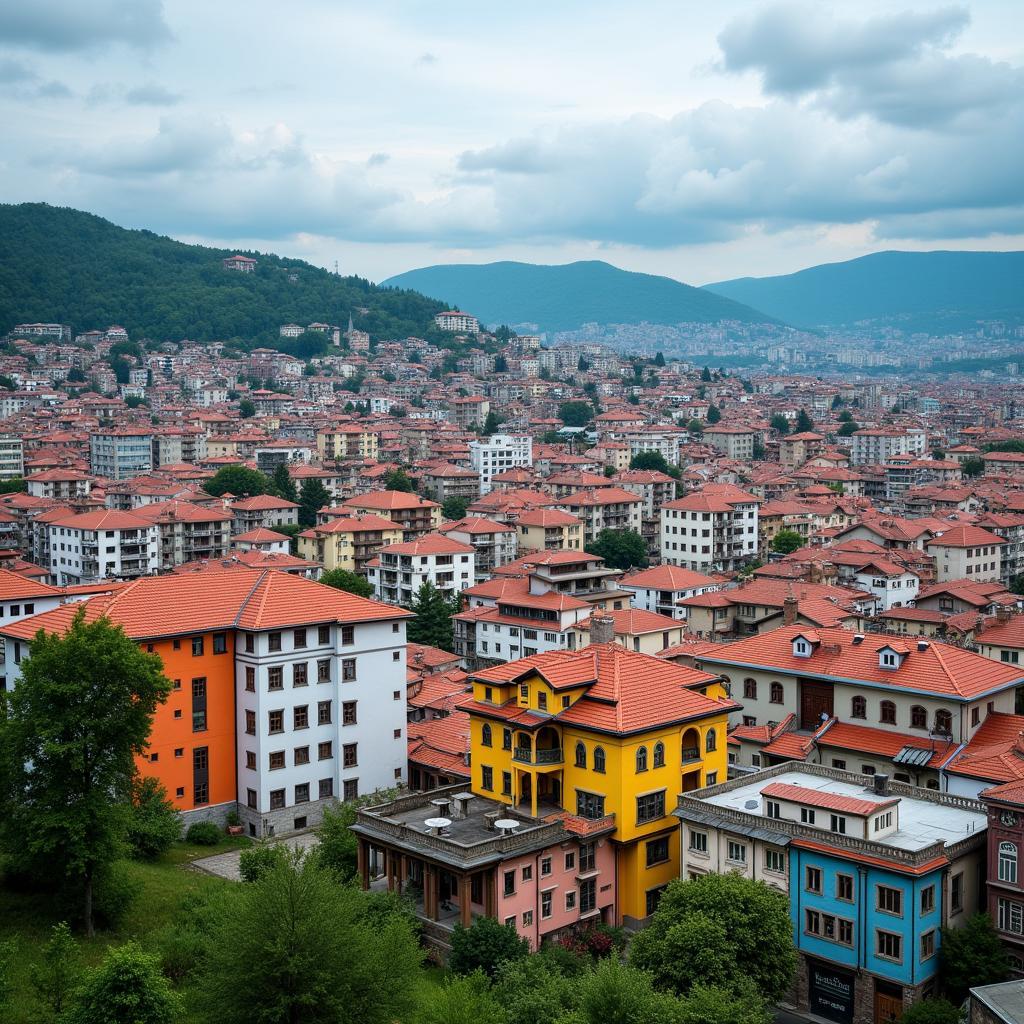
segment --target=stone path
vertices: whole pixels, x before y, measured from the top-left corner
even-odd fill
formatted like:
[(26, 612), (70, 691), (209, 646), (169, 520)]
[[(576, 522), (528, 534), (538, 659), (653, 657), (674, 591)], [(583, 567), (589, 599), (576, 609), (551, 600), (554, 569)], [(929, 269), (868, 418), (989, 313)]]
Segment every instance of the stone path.
[[(239, 864), (241, 849), (236, 849), (227, 852), (197, 859), (191, 862), (191, 867), (213, 875), (240, 882)], [(305, 850), (317, 843), (315, 832), (309, 831), (278, 839), (269, 840), (274, 843), (285, 843), (291, 847)]]

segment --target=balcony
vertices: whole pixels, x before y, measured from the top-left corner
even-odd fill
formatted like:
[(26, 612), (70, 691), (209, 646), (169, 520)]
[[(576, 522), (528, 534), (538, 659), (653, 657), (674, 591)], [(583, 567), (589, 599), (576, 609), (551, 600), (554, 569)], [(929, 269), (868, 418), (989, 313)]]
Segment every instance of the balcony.
[(515, 747), (513, 753), (513, 760), (520, 763), (542, 765), (563, 764), (563, 751), (561, 747), (539, 749), (535, 751), (528, 747)]
[(681, 752), (681, 762), (683, 765), (701, 761), (700, 760), (700, 750), (696, 747), (684, 747)]

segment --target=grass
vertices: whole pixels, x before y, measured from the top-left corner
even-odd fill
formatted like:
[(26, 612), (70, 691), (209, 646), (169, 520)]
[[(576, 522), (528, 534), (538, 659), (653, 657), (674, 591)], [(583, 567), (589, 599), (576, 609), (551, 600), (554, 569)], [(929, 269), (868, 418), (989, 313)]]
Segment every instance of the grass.
[[(188, 868), (189, 863), (199, 858), (230, 851), (250, 844), (247, 838), (225, 836), (217, 846), (198, 846), (182, 842), (175, 845), (166, 855), (154, 862), (125, 861), (118, 869), (140, 886), (140, 891), (117, 928), (99, 933), (92, 939), (77, 936), (82, 962), (89, 967), (98, 964), (108, 948), (134, 939), (146, 948), (158, 932), (172, 921), (185, 895), (235, 884)], [(12, 891), (0, 886), (0, 941), (14, 940), (15, 950), (12, 971), (13, 994), (11, 1002), (3, 1011), (4, 1024), (38, 1024), (40, 1008), (30, 982), (30, 966), (41, 959), (41, 948), (49, 938), (51, 927), (62, 919), (54, 898), (45, 894)]]

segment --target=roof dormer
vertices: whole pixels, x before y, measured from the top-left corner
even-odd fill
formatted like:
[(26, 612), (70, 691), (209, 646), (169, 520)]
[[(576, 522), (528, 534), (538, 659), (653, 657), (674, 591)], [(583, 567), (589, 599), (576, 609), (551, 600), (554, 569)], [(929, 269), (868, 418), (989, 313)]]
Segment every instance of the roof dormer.
[(792, 638), (792, 648), (794, 657), (809, 658), (820, 643), (820, 638), (816, 633), (810, 632), (808, 633), (800, 633)]
[(909, 652), (907, 648), (900, 645), (890, 645), (886, 644), (878, 649), (879, 667), (886, 670), (895, 670), (900, 668), (904, 659)]

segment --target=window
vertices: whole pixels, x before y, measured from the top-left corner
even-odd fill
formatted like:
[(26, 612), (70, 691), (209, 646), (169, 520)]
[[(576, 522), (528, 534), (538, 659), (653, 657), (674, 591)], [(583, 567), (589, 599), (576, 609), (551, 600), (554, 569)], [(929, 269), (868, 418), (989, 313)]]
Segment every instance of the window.
[(356, 658), (343, 658), (341, 661), (341, 678), (342, 682), (351, 682), (356, 681)]
[(587, 753), (585, 744), (581, 742), (577, 742), (575, 746), (575, 767), (585, 769), (587, 766)]
[(781, 808), (779, 802), (772, 800), (766, 800), (766, 815), (768, 818), (781, 819)]
[(492, 730), (490, 724), (484, 723), (482, 727), (481, 736), (481, 744), (486, 747), (492, 747)]
[(522, 913), (522, 923), (524, 927), (532, 927), (533, 923), (533, 910), (527, 910)]
[(309, 724), (309, 716), (308, 705), (297, 706), (293, 710), (293, 729), (298, 730), (308, 728)]
[(643, 772), (647, 770), (648, 766), (648, 754), (646, 746), (642, 746), (637, 749), (635, 757), (636, 761), (636, 772)]
[(285, 808), (285, 789), (278, 789), (276, 790), (270, 791), (270, 810)]
[(268, 754), (268, 767), (270, 771), (280, 770), (285, 767), (285, 751), (275, 751)]
[(972, 727), (980, 725), (980, 706), (974, 706), (971, 710), (971, 723)]
[(304, 783), (295, 785), (295, 791), (294, 802), (297, 804), (307, 802), (309, 801), (309, 783)]
[(531, 881), (533, 878), (532, 865), (524, 865), (521, 870), (521, 877), (524, 882)]
[(1024, 934), (1024, 905), (1004, 898), (998, 898), (997, 910), (998, 927), (1000, 931), (1016, 934)]
[(934, 929), (926, 932), (921, 935), (921, 960), (924, 961), (934, 956), (936, 951), (935, 944), (935, 932)]
[(283, 689), (283, 668), (280, 666), (273, 666), (268, 669), (268, 689), (272, 691)]
[(310, 750), (309, 746), (295, 747), (293, 753), (293, 762), (296, 766), (308, 764), (310, 760)]
[(274, 710), (268, 712), (268, 730), (271, 734), (284, 732), (284, 710)]
[(853, 876), (844, 874), (836, 874), (836, 899), (846, 902), (854, 902), (854, 880)]
[[(538, 705), (538, 710), (547, 711), (547, 694), (543, 691), (538, 691), (537, 695)], [(496, 650), (498, 649), (496, 644)]]
[(590, 913), (596, 909), (596, 879), (588, 879), (580, 884), (580, 914), (582, 915)]
[(764, 862), (764, 870), (781, 875), (785, 873), (785, 855), (783, 851), (772, 849), (765, 849)]
[(1017, 864), (1018, 858), (1018, 852), (1016, 844), (1012, 842), (1001, 842), (998, 849), (998, 878), (1000, 882), (1016, 883), (1018, 874)]
[(689, 851), (702, 854), (707, 854), (708, 850), (708, 838), (707, 833), (691, 830), (689, 836)]
[(191, 644), (192, 648), (192, 655), (195, 657), (199, 657), (203, 655), (204, 651), (204, 638), (200, 636), (192, 638)]
[(357, 724), (357, 701), (345, 701), (342, 705), (342, 722), (343, 726), (353, 725)]
[(245, 666), (245, 689), (249, 692), (255, 692), (255, 668), (251, 666)]
[(358, 765), (357, 747), (357, 743), (343, 744), (343, 767), (348, 768)]
[(508, 897), (514, 895), (516, 890), (515, 886), (516, 880), (516, 872), (513, 870), (503, 872), (503, 896)]
[(951, 885), (950, 908), (952, 914), (960, 913), (963, 909), (963, 873), (961, 872), (951, 876)]
[(589, 819), (599, 819), (604, 817), (604, 796), (577, 790), (577, 815)]
[(598, 773), (605, 773), (606, 769), (606, 762), (605, 753), (602, 747), (599, 746), (594, 748), (593, 763), (593, 770)]
[(250, 710), (245, 710), (245, 718), (246, 726), (245, 728), (246, 734), (255, 735), (256, 731), (256, 715), (254, 711)]
[(815, 935), (819, 935), (822, 933), (821, 918), (820, 911), (809, 909), (805, 911), (805, 932)]
[(746, 859), (746, 848), (745, 844), (730, 840), (727, 847), (727, 860), (738, 863), (745, 863)]
[(669, 861), (669, 840), (667, 836), (649, 841), (646, 845), (646, 866), (649, 868), (655, 865)]
[(814, 825), (816, 816), (814, 810), (810, 808), (801, 807), (801, 823)]
[(268, 633), (268, 649), (272, 652), (279, 652), (281, 649), (281, 638), (282, 634), (278, 631)]
[(854, 696), (851, 701), (851, 718), (860, 719), (866, 719), (866, 714), (867, 704), (866, 699), (862, 696)]
[(880, 911), (898, 916), (902, 916), (902, 891), (888, 886), (878, 885), (876, 889), (876, 907)]
[(322, 659), (317, 661), (317, 683), (331, 682), (331, 663), (330, 659)]
[(252, 809), (258, 809), (258, 795), (255, 789), (247, 789), (247, 806)]
[(935, 731), (940, 734), (949, 735), (952, 731), (952, 713), (946, 709), (941, 709), (935, 712)]
[(880, 702), (880, 723), (895, 725), (897, 720), (896, 717), (896, 706), (894, 701), (884, 700)]
[(757, 699), (757, 682), (755, 678), (746, 677), (743, 682), (743, 696), (747, 699)]
[(318, 725), (331, 724), (332, 718), (332, 701), (328, 700), (318, 702), (317, 709), (318, 713), (317, 717)]
[(344, 646), (350, 646), (354, 644), (354, 626), (350, 625), (343, 625), (341, 628), (341, 644)]
[(665, 767), (665, 744), (659, 741), (654, 745), (653, 752), (653, 768)]
[(805, 885), (806, 891), (819, 894), (822, 892), (822, 873), (819, 867), (808, 866), (805, 870)]
[(769, 697), (770, 703), (775, 704), (783, 704), (784, 700), (784, 690), (782, 684), (779, 682), (773, 682), (770, 684)]
[(581, 844), (579, 848), (579, 873), (585, 873), (595, 871), (596, 857), (596, 844), (592, 843)]
[(244, 647), (246, 653), (254, 653), (255, 649), (255, 638), (252, 633), (245, 634)]
[(831, 814), (830, 828), (833, 833), (844, 834), (846, 833), (846, 817), (839, 815)]
[(549, 890), (541, 894), (541, 919), (550, 918), (552, 915), (552, 902), (553, 892)]
[(204, 676), (192, 679), (192, 732), (202, 732), (207, 730), (207, 682)]
[(712, 728), (707, 731), (705, 743), (705, 749), (707, 753), (715, 752), (717, 747), (717, 739), (716, 730)]
[(318, 790), (319, 798), (324, 798), (333, 796), (333, 778), (319, 779)]
[(575, 910), (576, 904), (576, 900), (577, 894), (575, 890), (571, 890), (565, 893), (565, 908), (566, 912)]
[(488, 791), (493, 791), (493, 768), (490, 766), (481, 766), (481, 787)]
[(215, 633), (213, 636), (213, 652), (215, 655), (219, 654), (223, 654), (227, 652), (227, 637), (225, 633)]
[(913, 705), (910, 710), (910, 724), (911, 728), (920, 729), (927, 729), (927, 709), (919, 705)]
[(575, 867), (575, 851), (570, 851), (565, 853), (564, 858), (564, 867), (566, 871), (572, 871)]
[(879, 957), (895, 961), (902, 962), (902, 940), (900, 935), (878, 929), (876, 933), (876, 953)]
[(297, 649), (305, 648), (307, 645), (307, 632), (305, 628), (294, 629), (293, 640), (293, 646)]
[(664, 817), (665, 813), (665, 790), (655, 793), (637, 797), (637, 824), (644, 823)]
[(343, 781), (343, 800), (349, 802), (357, 800), (359, 796), (358, 778)]
[(320, 625), (318, 628), (318, 645), (327, 645), (330, 641), (330, 625)]
[(658, 907), (662, 895), (666, 887), (660, 886), (653, 889), (648, 890), (645, 895), (645, 912), (648, 917), (654, 914)]
[(322, 760), (331, 759), (333, 756), (332, 741), (318, 742), (318, 760)]
[(921, 914), (925, 915), (934, 911), (935, 905), (935, 885), (929, 885), (921, 890)]
[(502, 749), (507, 751), (512, 749), (512, 732), (509, 728), (503, 729), (502, 744)]

